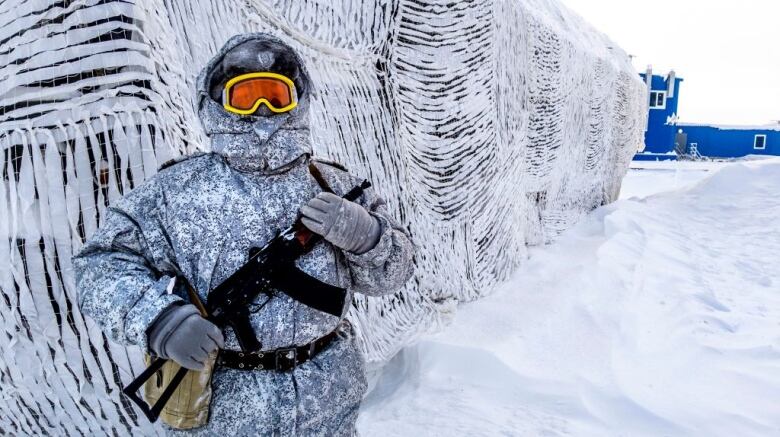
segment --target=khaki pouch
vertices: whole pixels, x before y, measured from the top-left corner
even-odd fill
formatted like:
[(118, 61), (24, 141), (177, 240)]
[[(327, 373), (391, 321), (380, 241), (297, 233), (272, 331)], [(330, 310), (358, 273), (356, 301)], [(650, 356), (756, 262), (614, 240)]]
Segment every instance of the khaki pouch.
[[(175, 429), (190, 429), (205, 426), (208, 422), (210, 405), (212, 392), (211, 387), (211, 381), (218, 352), (213, 352), (210, 356), (203, 371), (189, 370), (160, 413), (160, 419), (169, 426)], [(144, 398), (149, 405), (154, 405), (170, 382), (181, 367), (172, 360), (168, 360), (156, 374), (144, 384)], [(147, 355), (145, 360), (148, 366), (151, 362), (151, 357)]]
[[(185, 430), (205, 426), (208, 422), (212, 392), (211, 383), (218, 352), (216, 351), (209, 355), (205, 369), (201, 371), (189, 370), (160, 413), (160, 419), (169, 426), (175, 429)], [(144, 398), (148, 405), (154, 405), (179, 370), (181, 366), (172, 360), (168, 360), (153, 377), (144, 384)], [(199, 310), (204, 317), (207, 313), (195, 290), (184, 280), (190, 300)], [(147, 365), (151, 364), (152, 356), (146, 355), (145, 359)]]

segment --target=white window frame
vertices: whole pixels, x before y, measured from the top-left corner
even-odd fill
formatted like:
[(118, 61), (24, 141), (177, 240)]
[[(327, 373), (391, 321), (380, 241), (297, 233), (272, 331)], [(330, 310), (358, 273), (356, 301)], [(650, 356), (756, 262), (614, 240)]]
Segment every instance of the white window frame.
[[(667, 95), (666, 97), (667, 92), (658, 90), (651, 90), (650, 99), (650, 110), (662, 110), (666, 109)], [(658, 96), (663, 96), (663, 105), (657, 105)], [(656, 97), (654, 101), (653, 97), (654, 92)]]
[[(754, 136), (754, 150), (766, 150), (767, 142), (767, 135), (765, 134), (758, 134)], [(763, 137), (763, 147), (757, 147), (758, 143), (758, 139), (759, 137)]]

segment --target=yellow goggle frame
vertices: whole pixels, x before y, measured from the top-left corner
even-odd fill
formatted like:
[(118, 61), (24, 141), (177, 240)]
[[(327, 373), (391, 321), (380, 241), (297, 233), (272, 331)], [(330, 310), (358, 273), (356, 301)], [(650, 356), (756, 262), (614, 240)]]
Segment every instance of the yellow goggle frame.
[[(293, 109), (297, 106), (297, 92), (293, 81), (284, 75), (270, 72), (254, 72), (240, 75), (229, 80), (225, 85), (223, 92), (223, 108), (229, 112), (241, 115), (251, 115), (255, 113), (261, 104), (265, 104), (268, 109), (275, 113), (282, 113), (287, 112)], [(243, 109), (237, 108), (230, 104), (230, 93), (234, 86), (247, 80), (257, 78), (266, 78), (275, 79), (281, 81), (287, 85), (289, 90), (290, 104), (280, 108), (275, 107), (267, 98), (263, 97), (257, 98), (250, 109)]]

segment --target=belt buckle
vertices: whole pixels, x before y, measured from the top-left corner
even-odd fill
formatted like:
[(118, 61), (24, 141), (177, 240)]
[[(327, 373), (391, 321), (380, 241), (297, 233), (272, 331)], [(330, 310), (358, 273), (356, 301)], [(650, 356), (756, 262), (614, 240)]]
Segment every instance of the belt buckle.
[(277, 370), (282, 371), (287, 371), (291, 370), (295, 368), (297, 364), (297, 354), (296, 347), (291, 347), (289, 348), (281, 348), (276, 350), (275, 355), (275, 366)]

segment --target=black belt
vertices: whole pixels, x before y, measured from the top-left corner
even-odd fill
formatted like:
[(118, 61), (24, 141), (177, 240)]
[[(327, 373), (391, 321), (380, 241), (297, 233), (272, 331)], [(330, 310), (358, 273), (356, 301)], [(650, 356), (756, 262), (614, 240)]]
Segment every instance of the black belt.
[(337, 331), (334, 331), (312, 342), (302, 346), (296, 346), (269, 351), (247, 352), (228, 350), (220, 351), (217, 361), (217, 365), (240, 370), (267, 370), (288, 371), (311, 359), (328, 346), (337, 336)]

